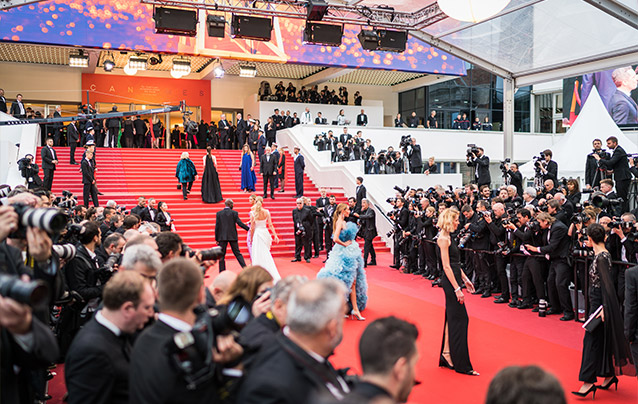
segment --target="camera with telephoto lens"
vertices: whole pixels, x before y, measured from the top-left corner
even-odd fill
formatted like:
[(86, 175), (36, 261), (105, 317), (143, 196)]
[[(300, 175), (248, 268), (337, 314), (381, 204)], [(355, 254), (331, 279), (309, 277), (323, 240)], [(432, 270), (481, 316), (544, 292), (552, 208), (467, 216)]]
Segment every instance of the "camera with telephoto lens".
[(297, 223), (297, 228), (295, 234), (301, 237), (305, 237), (306, 233), (305, 227), (300, 223), (298, 225)]
[(631, 229), (635, 226), (635, 222), (631, 221), (627, 221), (627, 222), (620, 220), (611, 221), (608, 225), (609, 228)]
[(466, 156), (467, 158), (471, 158), (475, 156), (479, 153), (479, 151), (478, 147), (474, 144), (467, 144)]
[(122, 259), (122, 254), (120, 253), (113, 253), (115, 254), (110, 254), (108, 258), (103, 267), (106, 271), (110, 272), (114, 272), (116, 264), (118, 267), (121, 265)]
[(545, 156), (544, 151), (542, 151), (538, 156), (534, 156), (533, 159), (535, 160), (534, 165), (537, 171), (538, 170), (539, 170), (546, 165)]
[(200, 251), (200, 253), (202, 261), (207, 261), (218, 260), (222, 258), (223, 256), (223, 251), (221, 247), (217, 246), (216, 246), (209, 249)]
[(38, 228), (44, 230), (50, 234), (58, 234), (66, 227), (68, 218), (66, 214), (55, 208), (35, 208), (22, 204), (17, 203), (11, 205), (14, 209), (18, 216), (18, 228), (9, 236), (12, 238), (26, 238), (26, 229), (29, 227)]
[(511, 253), (511, 249), (508, 244), (508, 243), (504, 241), (501, 241), (497, 243), (496, 249), (494, 252), (495, 254), (504, 255), (508, 255)]
[(60, 259), (61, 260), (69, 261), (73, 259), (76, 255), (77, 249), (75, 245), (70, 243), (64, 244), (56, 244), (52, 246), (53, 250)]
[(608, 207), (622, 204), (624, 201), (622, 198), (610, 199), (606, 197), (603, 193), (597, 193), (592, 196), (591, 201), (592, 206), (603, 209)]
[(509, 170), (506, 167), (507, 164), (510, 164), (511, 160), (510, 158), (506, 158), (505, 160), (501, 161), (500, 166), (499, 165), (500, 170), (504, 173), (505, 173)]
[(638, 154), (628, 154), (628, 159), (631, 159), (634, 167), (638, 167)]
[(576, 224), (580, 224), (585, 223), (590, 219), (588, 215), (582, 212), (578, 213), (575, 213), (571, 218), (571, 223)]
[(395, 190), (403, 196), (404, 195), (410, 190), (410, 187), (408, 186), (407, 185), (405, 189), (403, 189), (398, 186), (394, 186), (393, 189)]
[(537, 220), (533, 219), (535, 220), (531, 220), (527, 223), (527, 227), (530, 231), (534, 232), (537, 232), (541, 230), (540, 224)]
[(458, 239), (458, 247), (460, 248), (464, 248), (468, 243), (471, 239), (475, 237), (475, 234), (469, 230), (463, 230), (463, 231), (459, 233), (457, 237)]
[(407, 147), (411, 145), (411, 135), (403, 135), (400, 140), (399, 148)]
[(11, 191), (11, 187), (7, 185), (2, 185), (4, 186), (0, 187), (0, 198), (4, 198), (8, 196)]
[(25, 304), (34, 307), (45, 305), (48, 300), (49, 295), (47, 286), (42, 280), (35, 280), (26, 282), (22, 280), (16, 275), (0, 274), (0, 295), (4, 297), (13, 299), (19, 303)]

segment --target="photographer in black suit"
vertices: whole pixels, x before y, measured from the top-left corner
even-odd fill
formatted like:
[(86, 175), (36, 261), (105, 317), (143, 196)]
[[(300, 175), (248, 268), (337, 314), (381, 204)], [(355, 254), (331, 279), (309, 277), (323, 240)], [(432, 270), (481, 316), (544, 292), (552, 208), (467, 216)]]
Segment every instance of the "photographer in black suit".
[(333, 245), (332, 235), (333, 229), (333, 216), (337, 206), (336, 201), (335, 195), (330, 195), (329, 200), (329, 204), (324, 207), (323, 212), (323, 224), (325, 245), (326, 255), (327, 256), (331, 250)]
[[(360, 228), (359, 234), (364, 240), (364, 252), (363, 256), (364, 260), (364, 267), (377, 265), (376, 260), (376, 255), (373, 244), (374, 238), (378, 235), (376, 225), (376, 214), (373, 208), (370, 207), (368, 200), (364, 198), (361, 205), (361, 213), (359, 214)], [(368, 264), (368, 255), (371, 259)]]
[(44, 189), (50, 191), (51, 189), (55, 170), (58, 163), (57, 155), (53, 147), (53, 138), (48, 137), (46, 141), (46, 146), (41, 149), (41, 153), (42, 167), (44, 173), (43, 186)]
[(236, 130), (239, 149), (241, 149), (248, 139), (250, 131), (248, 124), (242, 117), (242, 113), (238, 113), (236, 117)]
[(558, 164), (552, 160), (553, 154), (550, 149), (545, 149), (542, 153), (544, 157), (544, 160), (539, 166), (544, 181), (548, 180), (552, 180), (554, 184), (554, 188), (558, 186)]
[(342, 282), (334, 279), (316, 279), (299, 286), (291, 295), (287, 310), (287, 332), (278, 334), (274, 344), (264, 347), (249, 370), (241, 389), (237, 402), (244, 404), (256, 404), (269, 403), (290, 404), (311, 403), (314, 396), (325, 396), (334, 399), (341, 399), (351, 390), (340, 372), (336, 371), (327, 359), (339, 344), (341, 340), (344, 313), (346, 309), (344, 296), (347, 291)]
[(297, 262), (301, 261), (301, 249), (304, 248), (304, 258), (307, 263), (310, 263), (311, 253), (311, 245), (310, 230), (314, 219), (310, 210), (305, 208), (303, 198), (298, 198), (296, 201), (296, 208), (294, 208), (292, 212), (295, 234), (295, 259), (291, 262)]
[(246, 266), (243, 256), (239, 250), (237, 230), (236, 226), (239, 226), (248, 232), (250, 229), (247, 225), (242, 222), (237, 212), (233, 210), (234, 203), (232, 199), (226, 199), (224, 209), (216, 213), (215, 234), (215, 240), (222, 249), (222, 257), (219, 261), (219, 271), (221, 272), (225, 270), (225, 257), (228, 244), (230, 244), (233, 253), (242, 268)]
[(103, 291), (104, 306), (83, 328), (73, 341), (65, 360), (65, 380), (68, 392), (68, 403), (120, 403), (124, 404), (129, 402), (129, 369), (131, 346), (130, 336), (142, 328), (154, 314), (155, 292), (146, 278), (134, 271), (119, 271), (107, 283)]
[(264, 191), (263, 198), (267, 200), (267, 195), (268, 187), (270, 184), (270, 197), (274, 200), (274, 196), (275, 180), (278, 173), (277, 169), (278, 167), (278, 162), (276, 156), (271, 154), (271, 147), (267, 146), (265, 149), (265, 154), (260, 157), (260, 172), (263, 178), (263, 185)]
[(320, 192), (320, 197), (315, 202), (315, 206), (319, 215), (315, 219), (315, 237), (316, 241), (319, 245), (321, 250), (325, 249), (324, 236), (323, 226), (324, 212), (325, 207), (330, 204), (330, 200), (327, 196), (326, 189), (321, 187)]
[(625, 336), (629, 342), (635, 367), (638, 374), (638, 266), (634, 266), (626, 270), (625, 301), (624, 326), (624, 332)]
[(467, 156), (467, 165), (474, 168), (475, 172), (474, 174), (476, 183), (480, 187), (484, 185), (490, 186), (491, 182), (491, 178), (490, 174), (489, 167), (490, 162), (489, 157), (484, 155), (484, 149), (480, 147), (473, 146), (468, 149)]
[[(217, 367), (235, 360), (243, 353), (242, 348), (236, 343), (231, 335), (211, 335), (217, 341), (212, 352), (211, 362), (202, 366), (208, 366), (212, 377), (203, 377), (197, 384), (188, 382), (185, 374), (175, 364), (177, 353), (169, 354), (166, 350), (173, 342), (176, 334), (181, 332), (190, 333), (197, 319), (194, 309), (205, 300), (205, 289), (202, 273), (199, 267), (191, 261), (183, 258), (176, 258), (167, 263), (159, 273), (158, 290), (161, 311), (156, 322), (145, 330), (137, 339), (131, 356), (130, 369), (130, 402), (143, 404), (150, 403), (162, 403), (169, 404), (186, 403), (217, 402), (218, 377), (213, 377)], [(201, 353), (201, 360), (210, 352)], [(190, 349), (198, 349), (191, 345)]]
[(588, 154), (586, 159), (585, 176), (585, 186), (590, 189), (600, 185), (600, 179), (607, 179), (606, 170), (598, 166), (598, 161), (593, 155), (599, 155), (604, 160), (608, 160), (611, 156), (607, 152), (602, 149), (602, 141), (599, 139), (594, 139), (592, 143), (593, 147), (592, 153)]
[(510, 164), (505, 164), (504, 167), (506, 171), (505, 173), (508, 177), (509, 185), (514, 185), (516, 188), (518, 196), (523, 194), (523, 178), (518, 168), (518, 163), (512, 163)]
[(622, 147), (618, 145), (618, 139), (613, 136), (607, 139), (607, 146), (612, 153), (611, 158), (604, 160), (600, 156), (595, 154), (593, 157), (597, 160), (599, 167), (603, 168), (607, 170), (613, 171), (613, 176), (616, 186), (616, 192), (619, 198), (623, 198), (622, 208), (622, 212), (626, 212), (629, 211), (629, 207), (628, 194), (632, 176), (630, 171), (626, 152)]
[(394, 259), (393, 264), (389, 267), (396, 269), (400, 269), (401, 265), (401, 260), (402, 250), (400, 247), (400, 242), (403, 237), (403, 233), (408, 229), (409, 223), (409, 211), (405, 204), (405, 199), (401, 197), (396, 199), (395, 206), (396, 215), (389, 215), (391, 219), (393, 219), (397, 228), (394, 237)]
[(89, 149), (86, 152), (85, 158), (83, 158), (81, 165), (82, 176), (83, 192), (83, 198), (84, 206), (88, 208), (89, 206), (89, 197), (91, 198), (95, 207), (99, 207), (98, 195), (98, 191), (96, 186), (95, 175), (95, 169), (93, 166), (92, 157), (93, 159), (93, 151)]
[(364, 177), (357, 177), (356, 180), (356, 200), (355, 209), (357, 212), (361, 210), (362, 202), (367, 196), (366, 189), (364, 185), (362, 184), (364, 179), (362, 178)]
[(410, 146), (408, 144), (407, 153), (410, 164), (410, 172), (413, 173), (420, 174), (422, 171), (422, 165), (423, 167), (421, 149), (420, 145), (416, 145), (416, 138), (412, 138)]
[(70, 147), (70, 164), (75, 165), (79, 164), (75, 160), (75, 153), (79, 139), (79, 135), (78, 130), (75, 125), (73, 121), (67, 125), (67, 141)]

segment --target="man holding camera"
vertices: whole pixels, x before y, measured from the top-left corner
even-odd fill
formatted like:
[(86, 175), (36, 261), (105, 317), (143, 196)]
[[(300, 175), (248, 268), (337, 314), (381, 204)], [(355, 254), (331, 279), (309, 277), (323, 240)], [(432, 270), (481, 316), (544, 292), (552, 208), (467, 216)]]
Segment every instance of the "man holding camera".
[(120, 403), (124, 404), (129, 402), (129, 366), (132, 341), (129, 336), (141, 329), (154, 314), (155, 293), (150, 284), (142, 275), (133, 271), (121, 271), (114, 275), (104, 288), (104, 307), (83, 328), (74, 339), (65, 360), (65, 379), (68, 392), (68, 403)]
[[(205, 347), (205, 352), (195, 352), (199, 347), (187, 342), (192, 338), (193, 327), (198, 319), (194, 309), (205, 301), (205, 289), (202, 273), (199, 267), (187, 259), (177, 258), (166, 264), (160, 272), (158, 282), (159, 299), (161, 311), (156, 322), (145, 330), (137, 339), (131, 355), (130, 368), (130, 402), (143, 404), (158, 403), (175, 403), (216, 401), (218, 384), (214, 376), (216, 366), (239, 359), (243, 351), (230, 335), (211, 335), (216, 342), (213, 347)], [(197, 355), (203, 363), (199, 369), (186, 368), (184, 355)], [(201, 378), (196, 382), (191, 382), (195, 371), (201, 371), (210, 375)], [(198, 366), (191, 362), (190, 366)]]
[(606, 174), (606, 170), (602, 169), (598, 164), (598, 160), (593, 155), (598, 155), (601, 159), (606, 160), (610, 158), (610, 155), (602, 147), (602, 141), (599, 139), (594, 139), (592, 143), (593, 147), (592, 153), (587, 155), (585, 171), (585, 186), (589, 189), (599, 186), (601, 180), (607, 178)]
[(85, 157), (82, 159), (81, 166), (83, 190), (83, 200), (84, 204), (88, 209), (89, 205), (89, 198), (92, 200), (95, 207), (99, 207), (98, 194), (95, 177), (95, 168), (92, 161), (93, 155), (93, 151), (87, 148)]
[[(364, 198), (362, 201), (361, 210), (359, 217), (361, 228), (360, 233), (359, 233), (364, 240), (364, 251), (363, 255), (364, 261), (364, 267), (377, 265), (376, 260), (376, 255), (373, 244), (373, 240), (377, 236), (376, 219), (376, 215), (374, 209), (370, 207), (368, 200)], [(368, 264), (368, 256), (372, 257), (371, 260)]]
[[(495, 203), (492, 207), (493, 215), (485, 215), (484, 219), (487, 224), (487, 227), (490, 233), (489, 239), (493, 250), (498, 250), (503, 246), (507, 246), (506, 241), (507, 233), (503, 224), (503, 217), (505, 214), (505, 206), (501, 203)], [(509, 260), (508, 256), (502, 253), (495, 253), (494, 260), (496, 268), (496, 274), (500, 282), (501, 295), (493, 302), (499, 304), (509, 303), (510, 298), (510, 294), (506, 268)]]
[(391, 216), (395, 223), (394, 242), (394, 256), (393, 265), (389, 266), (395, 269), (400, 269), (401, 265), (401, 258), (403, 250), (400, 246), (403, 233), (409, 227), (409, 211), (405, 204), (405, 199), (402, 197), (398, 197), (395, 202), (395, 207), (396, 215)]
[(28, 154), (23, 158), (18, 161), (18, 169), (20, 170), (22, 177), (26, 179), (28, 189), (33, 189), (42, 187), (42, 181), (38, 174), (39, 170), (38, 165), (34, 163), (34, 158), (32, 154)]
[[(610, 223), (611, 230), (606, 242), (606, 245), (611, 255), (613, 261), (621, 261), (634, 264), (638, 262), (638, 244), (631, 233), (635, 232), (636, 219), (634, 215), (630, 213), (626, 213), (621, 216), (620, 221)], [(612, 277), (616, 285), (620, 302), (624, 302), (625, 280), (625, 271), (627, 267), (624, 265), (612, 265)]]
[(333, 216), (337, 206), (336, 201), (335, 195), (330, 195), (329, 200), (329, 204), (323, 208), (323, 224), (325, 245), (326, 255), (327, 257), (333, 246), (332, 234), (333, 232)]
[(295, 229), (295, 259), (291, 262), (297, 262), (301, 261), (301, 249), (304, 248), (304, 258), (307, 263), (310, 263), (311, 253), (311, 239), (309, 236), (309, 232), (313, 223), (313, 216), (310, 210), (305, 208), (303, 198), (299, 197), (296, 201), (296, 207), (292, 212), (293, 221)]
[(410, 172), (413, 173), (418, 174), (422, 172), (422, 158), (421, 149), (420, 145), (416, 145), (416, 138), (411, 138), (411, 142), (407, 149), (407, 155), (409, 159), (410, 168)]
[(478, 285), (474, 294), (481, 294), (481, 297), (486, 298), (491, 297), (491, 286), (490, 267), (486, 255), (490, 247), (490, 238), (486, 218), (490, 213), (486, 210), (489, 205), (486, 201), (477, 201), (476, 214), (469, 205), (464, 205), (461, 210), (467, 221), (464, 228), (472, 234), (470, 246), (465, 245), (466, 248), (472, 248), (472, 252), (474, 269), (476, 270), (477, 280), (476, 284)]
[(518, 168), (518, 163), (510, 163), (506, 160), (503, 165), (504, 173), (507, 177), (507, 184), (515, 186), (517, 191), (518, 196), (523, 194), (523, 178)]
[(467, 156), (467, 165), (474, 168), (475, 183), (480, 187), (484, 185), (490, 186), (491, 182), (489, 167), (490, 162), (489, 157), (484, 155), (484, 150), (483, 148), (470, 145), (470, 149), (468, 149)]
[(597, 161), (599, 167), (613, 172), (613, 177), (616, 185), (616, 189), (618, 197), (623, 199), (622, 205), (622, 212), (626, 212), (629, 211), (629, 207), (628, 194), (632, 176), (630, 171), (626, 152), (622, 147), (618, 145), (618, 139), (612, 136), (607, 139), (607, 146), (612, 153), (610, 159), (603, 159), (597, 154), (592, 155)]

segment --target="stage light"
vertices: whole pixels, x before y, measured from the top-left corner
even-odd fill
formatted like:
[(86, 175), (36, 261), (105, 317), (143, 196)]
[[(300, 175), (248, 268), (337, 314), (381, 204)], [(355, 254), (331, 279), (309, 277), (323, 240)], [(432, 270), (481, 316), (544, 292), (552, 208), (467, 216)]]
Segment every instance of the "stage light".
[(145, 70), (147, 69), (148, 59), (139, 53), (138, 55), (132, 56), (129, 59), (128, 64), (132, 69), (139, 70)]
[[(180, 77), (187, 75), (191, 72), (191, 63), (189, 59), (183, 58), (175, 58), (174, 60), (173, 58), (173, 63), (171, 73), (175, 72), (179, 73)], [(173, 74), (171, 76), (175, 77)]]
[(407, 40), (407, 31), (399, 31), (378, 29), (374, 30), (364, 30), (362, 29), (358, 35), (359, 40), (363, 49), (373, 51), (377, 50), (381, 51), (400, 52), (398, 53), (405, 52)]
[(171, 69), (170, 74), (173, 78), (178, 79), (182, 78), (184, 74), (182, 72), (174, 70), (172, 70)]
[(239, 76), (242, 77), (249, 78), (253, 78), (256, 76), (257, 72), (256, 66), (252, 65), (243, 65), (241, 66), (240, 67), (240, 72)]
[(321, 21), (327, 12), (328, 10), (328, 4), (323, 0), (309, 0), (307, 6), (307, 20), (312, 21)]
[(226, 25), (225, 17), (221, 15), (208, 15), (206, 20), (207, 26), (208, 36), (212, 37), (225, 38), (225, 23)]
[(223, 78), (225, 74), (225, 71), (222, 64), (220, 59), (216, 59), (213, 63), (213, 69), (214, 77), (217, 78)]
[(149, 64), (153, 66), (157, 65), (162, 63), (163, 61), (161, 54), (159, 55), (150, 57), (148, 61)]
[(137, 73), (137, 69), (131, 67), (130, 63), (127, 63), (124, 67), (123, 69), (126, 75), (134, 75)]
[(476, 23), (491, 17), (497, 14), (505, 8), (509, 4), (511, 0), (438, 0), (438, 6), (446, 15), (456, 20)]
[(337, 47), (341, 45), (343, 33), (343, 25), (336, 25), (310, 22), (308, 21), (304, 30), (302, 43), (332, 46)]
[(70, 54), (69, 57), (69, 66), (72, 67), (77, 67), (84, 68), (88, 67), (89, 56), (85, 54), (84, 55), (84, 51), (80, 49), (77, 54)]
[(113, 56), (109, 53), (104, 60), (103, 65), (104, 70), (107, 72), (108, 72), (112, 71), (115, 67), (115, 63), (113, 59)]

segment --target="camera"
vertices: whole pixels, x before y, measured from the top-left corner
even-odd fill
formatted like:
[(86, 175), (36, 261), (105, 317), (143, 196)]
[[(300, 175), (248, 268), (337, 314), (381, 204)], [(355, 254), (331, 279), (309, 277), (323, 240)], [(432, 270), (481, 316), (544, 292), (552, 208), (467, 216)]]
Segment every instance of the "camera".
[(615, 220), (609, 223), (608, 226), (610, 228), (630, 229), (634, 227), (635, 226), (635, 222), (631, 221), (628, 222)]
[(69, 243), (65, 244), (57, 244), (52, 246), (53, 251), (55, 252), (58, 257), (62, 260), (68, 261), (73, 259), (76, 255), (77, 251), (76, 245)]
[(494, 253), (497, 254), (503, 255), (507, 255), (511, 253), (511, 248), (509, 247), (507, 242), (501, 241), (497, 243), (497, 247)]
[(621, 205), (624, 201), (622, 198), (612, 199), (607, 198), (603, 193), (599, 193), (593, 195), (591, 199), (591, 204), (595, 207), (603, 209), (615, 205)]
[(541, 230), (540, 223), (536, 220), (532, 220), (527, 223), (527, 225), (528, 229), (533, 232), (537, 232)]
[(411, 145), (411, 135), (403, 135), (401, 138), (399, 146), (400, 148), (407, 147)]
[(65, 198), (69, 198), (73, 197), (73, 193), (67, 190), (63, 190), (62, 192), (62, 196)]
[(306, 233), (305, 227), (300, 223), (297, 225), (297, 229), (295, 233), (295, 234), (301, 236), (301, 237), (305, 237)]
[(105, 263), (103, 268), (107, 271), (110, 272), (114, 272), (115, 266), (115, 265), (120, 266), (122, 261), (122, 254), (120, 253), (114, 253), (116, 254), (111, 254)]
[(410, 189), (410, 187), (408, 186), (404, 189), (403, 189), (398, 186), (395, 186), (392, 188), (402, 195), (405, 195)]
[(32, 227), (41, 229), (51, 234), (59, 233), (66, 227), (68, 218), (66, 214), (54, 208), (33, 208), (26, 205), (17, 203), (12, 205), (18, 216), (18, 228), (13, 234), (11, 238), (24, 238), (22, 237), (14, 237), (13, 235), (20, 236), (23, 234), (26, 238), (26, 227)]
[(17, 275), (0, 274), (0, 294), (1, 296), (10, 298), (20, 303), (29, 305), (31, 307), (43, 305), (48, 301), (48, 289), (45, 283), (39, 280), (26, 282), (21, 280)]
[(200, 251), (200, 253), (202, 261), (217, 260), (221, 259), (223, 256), (223, 252), (221, 247), (217, 246), (216, 246), (209, 249)]
[(479, 151), (478, 147), (474, 144), (467, 144), (466, 156), (467, 158), (471, 158), (475, 156)]
[(571, 223), (576, 224), (581, 224), (586, 222), (589, 220), (589, 216), (587, 214), (580, 212), (582, 213), (575, 213), (571, 218)]
[(505, 160), (501, 161), (499, 169), (504, 173), (507, 172), (506, 164), (508, 164), (512, 161), (511, 160), (510, 158), (506, 158)]
[(535, 159), (534, 166), (537, 173), (540, 172), (541, 168), (544, 168), (546, 164), (545, 160), (545, 156), (544, 152), (539, 152), (541, 153), (537, 156), (533, 157), (534, 161)]
[(471, 239), (475, 237), (475, 234), (468, 230), (463, 230), (465, 231), (460, 232), (458, 236), (457, 235), (458, 241), (458, 247), (460, 248), (464, 248)]
[(636, 167), (638, 167), (638, 154), (628, 154), (628, 158), (631, 159), (632, 159), (633, 165)]

